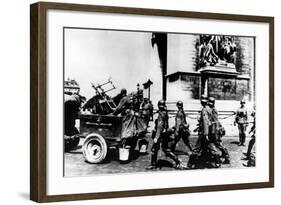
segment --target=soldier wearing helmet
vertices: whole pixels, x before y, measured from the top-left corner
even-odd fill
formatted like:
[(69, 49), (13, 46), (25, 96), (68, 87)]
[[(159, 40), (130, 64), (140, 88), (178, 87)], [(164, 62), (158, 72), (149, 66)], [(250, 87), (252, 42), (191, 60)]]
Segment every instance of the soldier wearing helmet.
[(245, 103), (246, 103), (244, 99), (243, 98), (240, 102), (240, 106), (237, 111), (236, 114), (234, 125), (236, 125), (237, 123), (239, 134), (239, 146), (245, 146), (246, 130), (247, 129), (248, 117), (247, 108), (246, 110)]
[(173, 130), (169, 129), (168, 120), (168, 113), (166, 109), (166, 105), (164, 100), (159, 100), (158, 103), (158, 116), (156, 120), (155, 121), (155, 128), (153, 132), (152, 131), (153, 144), (151, 150), (151, 165), (146, 169), (153, 170), (157, 168), (157, 158), (158, 152), (160, 148), (161, 147), (165, 154), (173, 160), (176, 164), (175, 168), (181, 168), (181, 162), (177, 157), (172, 151), (171, 149), (171, 145), (173, 141), (172, 137), (173, 133)]
[(192, 168), (192, 167), (196, 166), (196, 164), (204, 162), (204, 163), (208, 163), (215, 168), (219, 167), (221, 165), (220, 162), (220, 157), (217, 149), (213, 141), (208, 138), (213, 136), (210, 132), (211, 122), (211, 108), (209, 107), (210, 101), (208, 104), (208, 100), (207, 96), (202, 95), (201, 98), (201, 102), (202, 108), (200, 114), (199, 123), (198, 132), (198, 140), (197, 140), (195, 149), (194, 149), (192, 154), (189, 159), (188, 163), (188, 167)]
[(229, 164), (230, 163), (230, 159), (229, 154), (227, 149), (223, 146), (221, 138), (225, 135), (225, 130), (218, 118), (218, 113), (215, 107), (215, 98), (209, 96), (208, 103), (210, 110), (210, 119), (211, 123), (210, 132), (210, 141), (214, 143), (218, 150), (221, 151), (222, 157), (224, 158), (224, 162), (225, 164)]
[(200, 103), (201, 101), (202, 108), (200, 113), (200, 117), (198, 121), (199, 122), (198, 139), (196, 145), (197, 148), (203, 146), (201, 145), (206, 144), (206, 140), (208, 139), (209, 131), (210, 120), (209, 117), (209, 107), (207, 104), (208, 100), (207, 96), (203, 95), (201, 97)]
[(127, 90), (124, 88), (122, 88), (119, 94), (114, 97), (113, 100), (116, 105), (120, 105), (119, 104), (122, 99), (123, 98), (127, 96)]
[(208, 101), (208, 97), (205, 95), (201, 95), (201, 100), (200, 101), (203, 108), (206, 107)]
[(122, 116), (125, 116), (129, 111), (130, 110), (132, 109), (133, 105), (133, 96), (132, 94), (128, 95), (125, 95), (125, 93), (123, 93), (124, 95), (119, 102), (118, 106), (116, 108), (113, 112), (112, 114), (115, 115), (119, 115), (121, 113)]
[(213, 97), (209, 97), (208, 100), (207, 104), (211, 107), (213, 107), (214, 109), (215, 103), (215, 98)]
[(175, 140), (173, 150), (175, 150), (176, 146), (180, 139), (182, 139), (185, 144), (189, 149), (191, 152), (192, 150), (192, 148), (189, 139), (190, 133), (189, 129), (189, 125), (186, 120), (186, 117), (183, 106), (183, 102), (182, 101), (178, 101), (176, 104), (178, 110), (175, 117)]

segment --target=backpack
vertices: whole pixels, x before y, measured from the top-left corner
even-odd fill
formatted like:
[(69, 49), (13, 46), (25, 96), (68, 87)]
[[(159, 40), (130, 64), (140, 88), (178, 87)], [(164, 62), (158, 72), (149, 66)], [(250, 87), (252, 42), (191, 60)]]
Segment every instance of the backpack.
[(224, 127), (223, 127), (221, 123), (216, 116), (218, 114), (214, 113), (214, 110), (212, 110), (212, 112), (210, 114), (210, 119), (211, 123), (210, 128), (210, 134), (212, 134), (218, 137), (219, 137), (219, 138), (224, 136), (226, 132)]

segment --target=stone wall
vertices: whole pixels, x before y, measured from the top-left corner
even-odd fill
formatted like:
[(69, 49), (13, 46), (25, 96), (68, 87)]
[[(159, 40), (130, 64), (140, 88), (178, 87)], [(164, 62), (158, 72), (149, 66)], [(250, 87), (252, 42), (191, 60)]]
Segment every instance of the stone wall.
[[(203, 81), (201, 77), (201, 73), (197, 71), (198, 53), (196, 46), (200, 35), (187, 34), (185, 35), (173, 34), (168, 34), (167, 73), (168, 74), (167, 81), (167, 101), (175, 101), (180, 97), (185, 102), (195, 99), (199, 99), (202, 92)], [(239, 101), (243, 98), (250, 101), (254, 101), (254, 94), (255, 90), (254, 79), (254, 38), (250, 37), (233, 37), (234, 41), (236, 45), (237, 49), (235, 60), (232, 65), (235, 72), (238, 71), (237, 76), (217, 75), (208, 76), (208, 95), (214, 97), (219, 100), (233, 101)]]
[(178, 71), (189, 72), (196, 72), (196, 60), (197, 56), (196, 43), (198, 39), (198, 35), (186, 34), (168, 34), (168, 42), (167, 47), (168, 45), (167, 54), (167, 74), (169, 74), (174, 73)]

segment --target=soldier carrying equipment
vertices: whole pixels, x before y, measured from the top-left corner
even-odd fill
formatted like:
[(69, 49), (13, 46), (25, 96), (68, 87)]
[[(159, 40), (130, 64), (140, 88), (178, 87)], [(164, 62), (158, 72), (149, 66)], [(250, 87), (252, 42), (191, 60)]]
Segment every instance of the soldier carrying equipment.
[(182, 139), (184, 143), (189, 149), (191, 152), (192, 150), (192, 148), (189, 139), (190, 133), (189, 129), (189, 125), (186, 120), (186, 116), (183, 107), (183, 103), (182, 101), (178, 101), (176, 104), (178, 109), (177, 113), (175, 117), (175, 141), (174, 145), (173, 150), (175, 150), (176, 146), (180, 139)]
[(222, 155), (222, 156), (225, 160), (224, 159), (224, 164), (228, 164), (230, 163), (230, 159), (229, 154), (227, 149), (223, 146), (221, 138), (225, 135), (225, 130), (224, 128), (218, 119), (218, 114), (216, 109), (215, 108), (215, 99), (212, 97), (211, 96), (208, 100), (208, 104), (210, 108), (211, 114), (210, 120), (211, 118), (210, 135), (211, 133), (212, 137), (210, 137), (213, 141), (216, 147), (221, 151)]
[(254, 121), (253, 126), (252, 126), (250, 131), (249, 132), (250, 135), (252, 132), (252, 135), (248, 145), (247, 152), (245, 153), (246, 157), (245, 159), (248, 160), (246, 163), (243, 163), (244, 166), (255, 166), (255, 155), (252, 154), (252, 149), (254, 145), (256, 140), (255, 129), (255, 111), (253, 111), (251, 115), (254, 119)]
[(168, 119), (168, 113), (166, 109), (166, 105), (164, 100), (159, 100), (158, 105), (158, 117), (155, 121), (155, 129), (152, 133), (153, 143), (151, 150), (151, 165), (146, 169), (151, 170), (155, 170), (157, 167), (157, 158), (158, 152), (160, 148), (161, 147), (166, 156), (172, 159), (176, 164), (175, 168), (178, 169), (182, 169), (183, 167), (182, 163), (172, 151), (171, 147), (173, 146), (174, 140), (174, 136), (173, 134), (174, 130), (170, 129), (169, 130)]
[(200, 115), (199, 121), (198, 138), (195, 149), (194, 149), (192, 154), (189, 159), (188, 163), (188, 167), (191, 168), (195, 168), (199, 166), (205, 166), (209, 163), (211, 167), (217, 168), (221, 166), (220, 155), (216, 146), (214, 142), (211, 128), (211, 124), (212, 116), (211, 109), (207, 103), (208, 101), (206, 97), (202, 95), (201, 99), (202, 109)]

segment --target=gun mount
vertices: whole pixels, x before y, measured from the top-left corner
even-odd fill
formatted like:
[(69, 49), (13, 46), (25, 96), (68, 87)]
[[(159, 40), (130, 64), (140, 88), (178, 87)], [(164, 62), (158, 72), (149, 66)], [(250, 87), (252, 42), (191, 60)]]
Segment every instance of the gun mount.
[(95, 114), (99, 114), (106, 115), (113, 112), (117, 106), (116, 105), (113, 100), (107, 93), (115, 89), (117, 89), (111, 80), (110, 78), (108, 81), (102, 84), (98, 84), (96, 85), (93, 83), (91, 83), (92, 88), (95, 90), (95, 94), (92, 98), (87, 101), (83, 107), (84, 110), (90, 110), (91, 113)]

